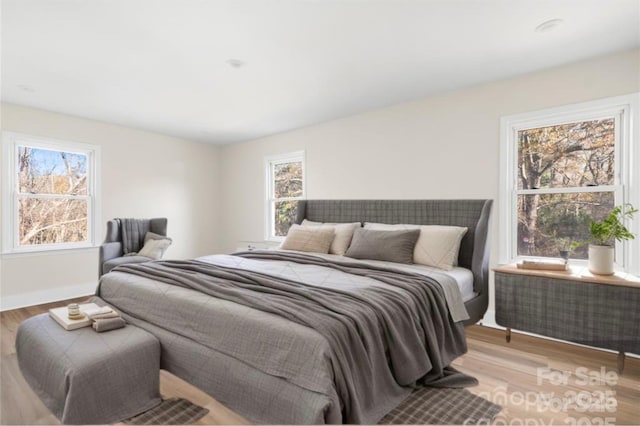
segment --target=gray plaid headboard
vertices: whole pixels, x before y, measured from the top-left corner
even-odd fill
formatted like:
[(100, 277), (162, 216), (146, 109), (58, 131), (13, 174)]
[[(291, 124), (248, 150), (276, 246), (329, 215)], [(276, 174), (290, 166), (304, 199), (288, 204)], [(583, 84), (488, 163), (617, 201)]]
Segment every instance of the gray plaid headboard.
[(488, 234), (492, 200), (305, 200), (298, 203), (296, 223), (301, 223), (303, 219), (321, 222), (375, 222), (393, 224), (448, 225), (468, 227), (468, 230), (461, 243), (459, 258), (459, 265), (471, 269), (474, 275), (474, 287), (476, 292), (481, 293), (487, 291), (488, 275)]

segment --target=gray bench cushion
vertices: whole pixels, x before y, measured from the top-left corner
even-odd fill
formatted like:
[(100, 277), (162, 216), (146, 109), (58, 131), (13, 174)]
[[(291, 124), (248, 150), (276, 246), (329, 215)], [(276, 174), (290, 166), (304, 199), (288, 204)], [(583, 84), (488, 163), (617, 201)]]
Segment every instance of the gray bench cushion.
[(142, 263), (151, 261), (152, 259), (148, 257), (142, 256), (122, 256), (124, 257), (119, 257), (106, 261), (103, 266), (103, 273), (107, 273), (117, 266), (124, 264), (135, 263)]
[(128, 324), (125, 328), (98, 334), (89, 327), (71, 331), (65, 330), (45, 313), (24, 321), (17, 330), (16, 349), (20, 368), (25, 379), (51, 411), (65, 424), (94, 424), (115, 423), (143, 412), (160, 403), (159, 382), (160, 345), (156, 337), (141, 329)]

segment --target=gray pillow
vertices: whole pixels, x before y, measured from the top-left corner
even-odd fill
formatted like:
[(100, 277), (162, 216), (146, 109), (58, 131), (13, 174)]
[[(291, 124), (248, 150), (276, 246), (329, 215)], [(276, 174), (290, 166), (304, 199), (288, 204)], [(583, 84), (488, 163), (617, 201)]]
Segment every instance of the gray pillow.
[(400, 230), (396, 231), (374, 230), (362, 228), (356, 228), (351, 244), (345, 255), (352, 258), (378, 260), (408, 264), (413, 263), (413, 255), (415, 246), (420, 234), (420, 229), (410, 230)]

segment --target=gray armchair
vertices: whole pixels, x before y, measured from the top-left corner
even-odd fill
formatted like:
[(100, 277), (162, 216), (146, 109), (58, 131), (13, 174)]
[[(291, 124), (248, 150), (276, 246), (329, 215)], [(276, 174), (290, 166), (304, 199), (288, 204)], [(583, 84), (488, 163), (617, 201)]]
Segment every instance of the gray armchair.
[(144, 246), (144, 240), (147, 232), (152, 232), (163, 236), (167, 236), (167, 218), (155, 218), (151, 219), (115, 219), (107, 221), (107, 231), (105, 240), (99, 250), (99, 276), (105, 274), (118, 265), (129, 263), (142, 263), (151, 260), (147, 257), (133, 255), (125, 256), (126, 254), (137, 252)]

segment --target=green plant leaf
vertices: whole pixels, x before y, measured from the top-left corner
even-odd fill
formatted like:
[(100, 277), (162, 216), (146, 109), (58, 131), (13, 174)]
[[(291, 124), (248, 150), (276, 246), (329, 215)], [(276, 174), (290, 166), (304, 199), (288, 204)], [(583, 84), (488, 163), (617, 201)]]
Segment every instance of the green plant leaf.
[(601, 221), (590, 221), (590, 229), (593, 239), (592, 243), (598, 245), (612, 245), (616, 241), (622, 241), (634, 239), (635, 235), (626, 228), (623, 222), (626, 219), (632, 219), (634, 214), (638, 211), (630, 203), (625, 205), (617, 206), (612, 210), (606, 218)]

